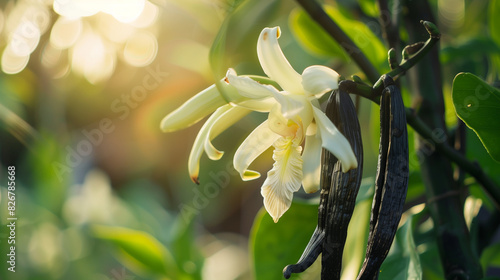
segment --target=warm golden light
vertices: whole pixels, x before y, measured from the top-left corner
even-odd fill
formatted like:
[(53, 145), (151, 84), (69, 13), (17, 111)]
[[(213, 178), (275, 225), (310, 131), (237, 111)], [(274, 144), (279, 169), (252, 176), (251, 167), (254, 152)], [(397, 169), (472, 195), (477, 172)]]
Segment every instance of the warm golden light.
[(126, 23), (134, 21), (141, 13), (144, 8), (145, 0), (110, 0), (106, 1), (90, 0), (75, 0), (71, 1), (65, 0), (55, 0), (53, 5), (54, 11), (63, 16), (70, 18), (77, 18), (91, 16), (101, 12), (106, 13), (111, 15), (119, 21)]
[(26, 66), (29, 60), (29, 55), (20, 56), (13, 52), (11, 48), (7, 47), (4, 51), (2, 55), (1, 62), (2, 71), (5, 73), (10, 74), (15, 74), (21, 72)]
[(71, 19), (64, 17), (60, 17), (54, 24), (50, 36), (50, 42), (53, 46), (57, 48), (64, 49), (68, 48), (75, 44), (82, 31), (82, 23), (81, 19)]
[(91, 31), (85, 31), (77, 42), (72, 50), (72, 67), (73, 71), (84, 75), (88, 81), (95, 84), (109, 77), (113, 72), (115, 64), (115, 58), (113, 54), (108, 51), (110, 46), (105, 44), (101, 37)]
[(159, 8), (155, 5), (151, 3), (148, 1), (145, 2), (144, 8), (141, 14), (132, 22), (130, 24), (134, 26), (134, 27), (143, 28), (150, 26), (157, 20), (159, 13)]
[(137, 32), (130, 37), (125, 46), (124, 53), (124, 58), (126, 62), (133, 66), (140, 67), (145, 66), (149, 64), (153, 61), (156, 56), (158, 49), (158, 44), (155, 36), (150, 33), (146, 32)]

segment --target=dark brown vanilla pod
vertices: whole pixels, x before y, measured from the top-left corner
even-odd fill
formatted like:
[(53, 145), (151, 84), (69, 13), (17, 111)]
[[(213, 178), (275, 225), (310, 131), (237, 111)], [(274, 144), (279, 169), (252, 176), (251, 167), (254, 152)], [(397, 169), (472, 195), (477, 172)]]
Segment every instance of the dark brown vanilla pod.
[(339, 279), (340, 275), (343, 249), (345, 242), (348, 224), (354, 208), (356, 196), (361, 182), (363, 158), (361, 135), (359, 123), (354, 105), (348, 94), (342, 91), (334, 91), (327, 103), (326, 114), (350, 143), (358, 162), (358, 167), (346, 173), (341, 172), (341, 164), (336, 157), (323, 148), (320, 183), (321, 191), (318, 212), (318, 225), (302, 256), (296, 264), (285, 267), (283, 274), (287, 280), (292, 274), (302, 272), (314, 263), (320, 253), (323, 253), (322, 262), (322, 279)]
[[(320, 200), (318, 210), (318, 224), (299, 261), (295, 264), (289, 265), (284, 268), (283, 274), (286, 279), (289, 279), (292, 273), (300, 273), (304, 271), (313, 264), (322, 251), (325, 229), (325, 225), (327, 217), (328, 206), (327, 206), (333, 172), (333, 170), (338, 159), (329, 152), (323, 149), (321, 157), (320, 188)], [(332, 92), (327, 103), (327, 110), (334, 110), (335, 104), (331, 104), (335, 101), (334, 95), (336, 95), (337, 90)], [(331, 119), (331, 114), (326, 113), (327, 116)]]
[[(326, 108), (326, 114), (350, 143), (358, 163), (358, 167), (347, 172), (342, 172), (340, 161), (335, 161), (327, 204), (328, 208), (326, 217), (325, 232), (325, 239), (323, 243), (322, 260), (322, 279), (340, 279), (342, 264), (343, 251), (346, 240), (348, 226), (354, 210), (356, 199), (362, 179), (363, 159), (363, 150), (360, 126), (355, 107), (348, 93), (342, 90), (342, 83), (339, 92), (332, 97), (336, 99), (333, 103), (338, 105), (334, 108)], [(323, 150), (324, 154), (329, 154), (333, 157), (328, 151)]]
[(391, 77), (384, 77), (384, 89), (381, 96), (380, 107), (380, 140), (377, 172), (370, 224), (370, 229), (366, 254), (358, 279), (358, 280), (377, 279), (380, 268), (388, 253), (394, 239), (402, 213), (407, 191), (409, 173), (407, 128), (405, 110), (400, 91), (393, 83)]

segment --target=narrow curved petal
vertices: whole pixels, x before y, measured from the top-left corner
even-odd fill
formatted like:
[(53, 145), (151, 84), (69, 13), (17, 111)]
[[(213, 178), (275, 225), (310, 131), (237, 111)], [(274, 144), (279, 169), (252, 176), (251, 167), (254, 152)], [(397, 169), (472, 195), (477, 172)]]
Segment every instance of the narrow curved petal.
[(227, 103), (221, 95), (215, 85), (213, 85), (197, 94), (188, 100), (177, 109), (166, 116), (161, 122), (160, 128), (164, 132), (169, 132), (188, 127), (194, 124), (206, 116)]
[(294, 70), (284, 55), (278, 43), (278, 39), (280, 35), (280, 30), (278, 26), (273, 28), (264, 28), (259, 37), (257, 45), (257, 52), (259, 60), (264, 72), (273, 80), (277, 82), (284, 90), (294, 94), (303, 94), (303, 89), (301, 83), (302, 80), (301, 75)]
[(328, 150), (340, 160), (342, 164), (342, 171), (345, 172), (349, 171), (350, 169), (357, 168), (357, 161), (353, 151), (349, 142), (340, 132), (335, 126), (321, 110), (313, 106), (314, 115), (319, 132), (321, 137), (322, 142), (322, 146)]
[(321, 158), (322, 146), (321, 139), (319, 135), (311, 135), (306, 137), (304, 151), (302, 157), (304, 162), (303, 167), (303, 172), (304, 176), (302, 182), (305, 193), (313, 193), (319, 190), (320, 178)]
[(221, 158), (224, 152), (219, 150), (214, 147), (211, 141), (213, 139), (242, 118), (250, 113), (252, 111), (247, 109), (238, 107), (232, 107), (215, 120), (215, 122), (211, 126), (208, 133), (205, 137), (204, 144), (204, 149), (208, 156), (212, 160), (217, 160)]
[[(203, 144), (213, 125), (221, 115), (233, 107), (228, 104), (221, 107), (214, 112), (208, 119), (202, 127), (199, 132), (195, 140), (189, 156), (188, 163), (188, 168), (191, 179), (196, 183), (199, 184), (198, 175), (199, 177), (199, 166), (200, 160), (204, 150), (204, 146)], [(217, 136), (214, 133), (213, 137)]]
[(302, 76), (302, 85), (307, 95), (313, 95), (317, 98), (321, 97), (324, 93), (338, 88), (338, 83), (339, 75), (336, 71), (324, 66), (317, 65), (308, 67), (303, 71)]
[(309, 102), (304, 96), (287, 94), (286, 92), (276, 92), (272, 94), (276, 100), (281, 106), (281, 112), (283, 116), (288, 119), (292, 119), (294, 117), (298, 114), (302, 112), (302, 111), (306, 105), (306, 102)]
[(276, 223), (289, 208), (293, 198), (293, 193), (297, 191), (300, 187), (303, 176), (302, 169), (301, 146), (290, 137), (284, 138), (284, 137), (277, 140), (274, 146), (275, 148), (273, 156), (275, 162), (272, 169), (268, 173), (268, 175), (261, 189), (261, 194), (264, 198), (264, 207)]
[(232, 105), (248, 109), (253, 111), (260, 112), (270, 112), (271, 110), (277, 102), (273, 97), (268, 97), (270, 98), (256, 99), (246, 99), (242, 101), (235, 103), (237, 102), (231, 102)]
[(274, 133), (269, 129), (267, 120), (260, 125), (250, 133), (250, 134), (243, 142), (239, 147), (236, 152), (233, 159), (234, 168), (240, 173), (242, 180), (246, 181), (255, 179), (261, 176), (259, 172), (248, 170), (249, 165), (261, 154), (269, 148), (280, 136)]
[(270, 97), (275, 93), (279, 91), (271, 85), (267, 85), (261, 84), (254, 80), (249, 77), (241, 76), (237, 76), (235, 71), (230, 69), (226, 76), (228, 83), (234, 87), (238, 90), (239, 94), (245, 97), (253, 99), (258, 99)]

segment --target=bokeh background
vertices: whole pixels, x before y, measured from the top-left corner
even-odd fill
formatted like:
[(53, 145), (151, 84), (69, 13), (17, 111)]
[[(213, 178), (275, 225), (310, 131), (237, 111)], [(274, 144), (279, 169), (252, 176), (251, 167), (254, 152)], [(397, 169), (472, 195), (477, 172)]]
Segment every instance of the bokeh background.
[[(0, 203), (0, 224), (7, 224), (7, 166), (16, 166), (16, 270), (14, 274), (7, 271), (6, 257), (8, 232), (4, 225), (0, 231), (0, 279), (220, 279), (254, 279), (251, 240), (254, 220), (262, 206), (260, 186), (265, 178), (243, 183), (232, 167), (232, 157), (240, 142), (267, 116), (256, 113), (245, 118), (213, 142), (227, 153), (216, 163), (203, 156), (201, 162), (200, 186), (192, 183), (186, 170), (188, 155), (202, 122), (181, 131), (164, 134), (158, 129), (161, 119), (189, 98), (222, 77), (210, 64), (209, 57), (217, 60), (225, 67), (232, 67), (242, 74), (263, 74), (256, 56), (256, 40), (263, 27), (280, 25), (282, 33), (279, 43), (297, 72), (314, 63), (330, 66), (346, 77), (355, 74), (363, 76), (352, 62), (338, 50), (340, 56), (322, 53), (306, 42), (296, 26), (304, 16), (294, 1), (234, 0), (90, 0), (21, 0), (17, 1), (0, 1)], [(460, 71), (469, 71), (486, 78), (498, 75), (489, 58), (498, 54), (499, 45), (489, 36), (488, 1), (430, 0), (435, 10), (442, 36), (441, 46), (447, 97), (447, 119), (451, 125), (457, 122), (449, 96), (453, 76)], [(386, 50), (382, 42), (375, 1), (324, 1), (343, 12), (345, 20), (368, 24), (375, 39), (366, 47), (381, 72), (387, 70)], [(365, 176), (369, 185), (375, 173), (378, 144), (377, 108), (363, 99), (360, 104), (360, 116), (365, 144)], [(211, 47), (227, 15), (232, 15), (222, 57), (209, 56)], [(423, 189), (418, 177), (418, 164), (413, 164), (410, 207), (423, 202)], [(268, 151), (254, 163), (254, 169), (264, 174), (270, 169), (272, 151)], [(314, 201), (317, 197), (298, 192), (296, 198)], [(319, 279), (317, 274), (296, 279)], [(484, 157), (484, 150), (474, 154)], [(158, 260), (173, 260), (168, 264)], [(281, 272), (282, 267), (270, 268)]]

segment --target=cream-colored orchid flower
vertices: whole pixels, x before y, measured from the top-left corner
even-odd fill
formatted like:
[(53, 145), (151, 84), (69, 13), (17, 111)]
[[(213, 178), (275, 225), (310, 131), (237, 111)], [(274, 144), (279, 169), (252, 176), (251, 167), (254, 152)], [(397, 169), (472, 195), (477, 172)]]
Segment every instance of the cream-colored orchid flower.
[[(198, 182), (199, 161), (204, 150), (213, 161), (219, 159), (223, 154), (210, 143), (212, 139), (251, 111), (269, 112), (268, 119), (252, 131), (236, 151), (233, 161), (234, 166), (244, 180), (251, 180), (260, 177), (260, 173), (248, 169), (251, 163), (270, 146), (274, 147), (273, 158), (275, 162), (262, 186), (261, 193), (264, 198), (264, 206), (276, 223), (291, 205), (293, 194), (302, 186), (306, 192), (311, 193), (319, 189), (321, 147), (326, 148), (340, 160), (344, 172), (357, 167), (357, 162), (350, 144), (320, 109), (318, 99), (327, 92), (337, 88), (339, 75), (331, 69), (323, 66), (311, 66), (305, 69), (302, 74), (296, 72), (285, 57), (278, 43), (280, 32), (279, 27), (263, 29), (257, 43), (258, 58), (265, 73), (272, 80), (278, 83), (282, 90), (258, 82), (247, 76), (239, 76), (230, 68), (225, 78), (216, 86), (212, 86), (194, 97), (164, 119), (161, 126), (164, 131), (171, 131), (194, 123), (215, 110), (201, 129), (195, 141), (188, 164), (191, 178)], [(305, 140), (304, 150), (301, 147)]]

